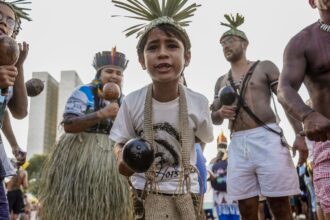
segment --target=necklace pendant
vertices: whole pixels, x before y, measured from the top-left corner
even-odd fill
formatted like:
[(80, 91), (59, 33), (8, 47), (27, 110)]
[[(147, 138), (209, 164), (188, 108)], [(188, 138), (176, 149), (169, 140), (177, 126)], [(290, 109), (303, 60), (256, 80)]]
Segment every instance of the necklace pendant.
[(330, 25), (326, 24), (319, 20), (320, 25), (320, 29), (323, 31), (330, 33)]

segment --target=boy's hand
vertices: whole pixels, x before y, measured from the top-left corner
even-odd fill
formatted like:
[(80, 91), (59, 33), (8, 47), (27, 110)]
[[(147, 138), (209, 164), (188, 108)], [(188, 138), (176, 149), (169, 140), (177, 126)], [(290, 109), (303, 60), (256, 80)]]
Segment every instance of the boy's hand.
[(17, 68), (14, 66), (8, 65), (6, 66), (0, 66), (0, 88), (2, 89), (10, 87), (8, 86), (13, 86), (17, 75), (18, 73)]
[(28, 54), (29, 50), (29, 44), (24, 41), (22, 45), (22, 43), (18, 43), (19, 47), (19, 53), (20, 51), (18, 61), (16, 62), (16, 66), (20, 66), (23, 65), (24, 62)]
[(129, 168), (125, 163), (123, 160), (122, 155), (122, 153), (123, 149), (119, 147), (115, 147), (114, 149), (114, 153), (116, 156), (117, 166), (120, 174), (124, 175), (125, 176), (129, 177), (134, 174), (134, 171)]

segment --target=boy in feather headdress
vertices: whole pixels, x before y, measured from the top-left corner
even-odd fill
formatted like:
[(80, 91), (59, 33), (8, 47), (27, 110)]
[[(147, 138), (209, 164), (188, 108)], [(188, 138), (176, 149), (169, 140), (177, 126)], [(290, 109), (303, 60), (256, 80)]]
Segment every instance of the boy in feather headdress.
[[(183, 5), (188, 1), (175, 1), (171, 0), (163, 1), (161, 5), (158, 0), (144, 1), (132, 0), (134, 1), (113, 1), (115, 5), (134, 13), (143, 20), (152, 21), (146, 25), (141, 24), (128, 29), (128, 35), (138, 32), (139, 39), (137, 49), (140, 64), (149, 74), (152, 80), (151, 84), (128, 95), (121, 106), (112, 130), (110, 136), (117, 144), (115, 148), (117, 152), (119, 167), (121, 173), (130, 177), (136, 197), (135, 209), (136, 219), (156, 220), (163, 219), (171, 219), (192, 220), (201, 219), (200, 214), (201, 210), (196, 195), (199, 191), (198, 178), (196, 172), (196, 153), (194, 144), (198, 142), (209, 143), (213, 138), (212, 126), (206, 97), (185, 87), (179, 82), (185, 67), (189, 65), (191, 54), (190, 50), (191, 46), (189, 38), (182, 26), (187, 24), (186, 18), (192, 16), (198, 5), (193, 4), (183, 9)], [(143, 173), (135, 173), (124, 163), (122, 155), (122, 149), (125, 143), (131, 139), (141, 137), (150, 142), (155, 154), (155, 159), (149, 170)]]
[[(298, 178), (282, 129), (278, 126), (279, 120), (275, 107), (275, 114), (270, 105), (272, 93), (276, 94), (279, 71), (272, 61), (249, 61), (246, 57), (246, 52), (249, 42), (244, 32), (236, 28), (244, 22), (244, 17), (236, 13), (236, 17), (227, 15), (225, 17), (229, 23), (224, 25), (231, 28), (221, 36), (220, 41), (224, 55), (231, 67), (230, 71), (218, 79), (215, 88), (215, 98), (212, 107), (212, 118), (214, 125), (222, 124), (224, 119), (230, 119), (231, 139), (228, 149), (227, 190), (230, 199), (239, 201), (239, 209), (243, 219), (258, 220), (258, 195), (262, 194), (267, 197), (276, 219), (287, 220), (292, 218), (288, 196), (300, 193)], [(236, 102), (223, 104), (226, 93), (222, 95), (221, 88), (231, 86), (236, 96)], [(300, 132), (302, 127), (300, 122), (288, 117), (296, 133)], [(305, 147), (304, 139), (298, 136), (293, 147)]]
[[(14, 118), (21, 119), (27, 115), (27, 96), (24, 81), (23, 64), (28, 54), (29, 46), (25, 41), (23, 44), (19, 44), (19, 56), (17, 62), (12, 65), (0, 65), (0, 89), (7, 92), (1, 92), (0, 97), (0, 125), (12, 148), (13, 153), (18, 161), (25, 160), (25, 159), (17, 143), (11, 128), (7, 106)], [(17, 36), (21, 28), (21, 20), (24, 19), (29, 21), (31, 20), (26, 11), (28, 8), (19, 6), (31, 3), (24, 0), (20, 0), (9, 2), (0, 0), (0, 36), (8, 36), (14, 38)], [(1, 183), (4, 177), (16, 174), (16, 171), (11, 164), (6, 155), (1, 138), (0, 139), (0, 173)], [(2, 184), (0, 184), (0, 219), (9, 219), (8, 213), (9, 215), (7, 200)]]

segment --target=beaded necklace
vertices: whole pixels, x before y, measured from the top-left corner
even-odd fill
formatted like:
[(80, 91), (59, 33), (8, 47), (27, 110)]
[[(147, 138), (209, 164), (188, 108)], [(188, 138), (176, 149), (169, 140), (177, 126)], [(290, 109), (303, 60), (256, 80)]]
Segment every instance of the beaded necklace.
[(326, 24), (320, 20), (319, 21), (320, 25), (320, 29), (323, 31), (330, 33), (330, 25), (328, 24)]

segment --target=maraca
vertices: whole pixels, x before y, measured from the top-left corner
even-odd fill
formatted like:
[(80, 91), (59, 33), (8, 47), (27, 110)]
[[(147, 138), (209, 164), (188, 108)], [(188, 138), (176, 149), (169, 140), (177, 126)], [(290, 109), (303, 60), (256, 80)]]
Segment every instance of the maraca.
[(19, 48), (17, 43), (14, 39), (10, 37), (5, 35), (1, 35), (0, 38), (0, 65), (13, 65), (17, 62), (19, 55)]
[(27, 94), (29, 97), (33, 97), (38, 95), (42, 92), (44, 88), (44, 84), (43, 81), (37, 78), (33, 78), (25, 82), (26, 90), (27, 90)]
[(103, 87), (103, 91), (102, 95), (105, 100), (112, 101), (119, 99), (121, 95), (121, 90), (119, 86), (116, 83), (112, 82), (107, 82)]
[(222, 105), (231, 105), (235, 102), (236, 98), (236, 94), (234, 88), (233, 90), (232, 86), (226, 86), (222, 88), (219, 92), (219, 96), (221, 104)]
[(140, 173), (146, 172), (150, 167), (152, 164), (154, 160), (154, 152), (150, 144), (145, 140), (141, 138), (136, 138), (130, 140), (124, 145), (122, 154), (123, 160), (128, 167), (135, 172)]
[[(5, 35), (1, 35), (0, 38), (0, 65), (13, 65), (17, 62), (19, 55), (19, 48), (17, 43), (14, 39), (10, 37)], [(7, 95), (8, 93), (8, 88), (4, 88), (1, 92), (2, 95)]]

